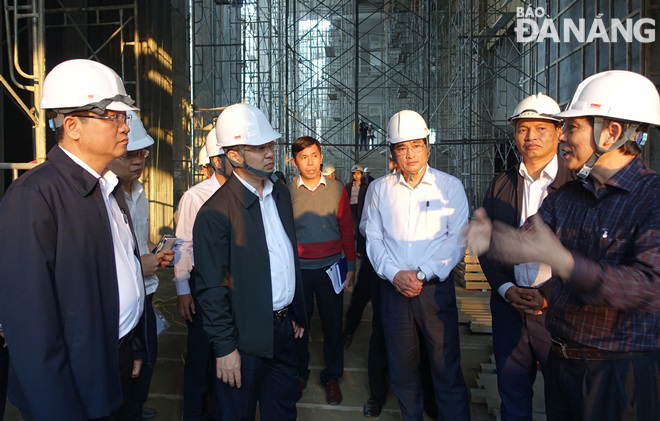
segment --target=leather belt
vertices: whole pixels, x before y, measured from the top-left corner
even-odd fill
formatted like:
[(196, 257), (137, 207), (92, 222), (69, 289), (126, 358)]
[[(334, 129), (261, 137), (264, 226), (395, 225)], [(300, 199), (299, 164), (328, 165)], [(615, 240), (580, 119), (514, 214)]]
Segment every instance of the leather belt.
[(288, 306), (285, 307), (279, 310), (274, 311), (273, 314), (274, 319), (279, 321), (284, 319), (288, 316), (288, 312), (289, 308)]
[(556, 355), (565, 359), (580, 360), (591, 360), (598, 361), (624, 359), (645, 355), (647, 352), (621, 352), (611, 351), (565, 343), (552, 338), (552, 343), (551, 348)]

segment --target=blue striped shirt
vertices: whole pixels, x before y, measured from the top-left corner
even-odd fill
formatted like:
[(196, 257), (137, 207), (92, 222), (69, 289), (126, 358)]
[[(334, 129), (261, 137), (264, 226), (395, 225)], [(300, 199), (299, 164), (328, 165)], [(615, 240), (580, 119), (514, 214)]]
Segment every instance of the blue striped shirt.
[(563, 245), (572, 252), (575, 262), (574, 270), (565, 283), (553, 278), (552, 290), (546, 322), (548, 329), (553, 336), (563, 341), (610, 351), (626, 352), (656, 350), (660, 349), (660, 176), (645, 166), (639, 158), (635, 158), (605, 183), (599, 190), (595, 192), (591, 179), (586, 183), (575, 181), (568, 183), (545, 200), (538, 213), (559, 237)]

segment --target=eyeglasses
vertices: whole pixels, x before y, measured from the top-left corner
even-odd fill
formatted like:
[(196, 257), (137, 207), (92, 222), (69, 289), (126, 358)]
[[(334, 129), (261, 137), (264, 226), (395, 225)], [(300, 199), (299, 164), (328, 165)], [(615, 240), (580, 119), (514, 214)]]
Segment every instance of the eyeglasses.
[(130, 160), (136, 158), (146, 159), (150, 154), (149, 150), (145, 149), (140, 149), (142, 150), (130, 151), (128, 152), (119, 158), (119, 159), (126, 160)]
[(394, 154), (398, 156), (402, 156), (407, 154), (410, 149), (414, 154), (418, 154), (424, 150), (425, 144), (423, 143), (421, 144), (413, 144), (410, 148), (403, 146), (398, 146), (394, 148)]
[(115, 114), (107, 116), (84, 115), (74, 114), (72, 116), (83, 118), (87, 118), (100, 119), (112, 122), (119, 127), (125, 123), (129, 126), (131, 125), (132, 117), (130, 114)]
[(244, 150), (247, 151), (259, 154), (264, 155), (270, 150), (271, 151), (276, 151), (278, 147), (278, 143), (274, 141), (255, 147), (250, 147), (250, 149), (245, 148)]

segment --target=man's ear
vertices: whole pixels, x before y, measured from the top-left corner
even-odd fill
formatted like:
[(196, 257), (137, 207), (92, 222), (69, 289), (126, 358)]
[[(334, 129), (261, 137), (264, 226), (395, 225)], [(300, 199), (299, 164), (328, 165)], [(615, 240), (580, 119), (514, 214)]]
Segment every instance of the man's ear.
[(226, 150), (226, 154), (229, 159), (236, 162), (241, 163), (243, 162), (243, 158), (239, 152), (235, 150)]
[(623, 135), (623, 127), (620, 123), (616, 122), (611, 122), (607, 128), (602, 131), (601, 138), (603, 148), (608, 149)]
[(68, 115), (64, 117), (62, 128), (66, 136), (74, 140), (79, 140), (81, 135), (80, 132), (80, 127), (82, 123), (79, 118), (72, 116)]

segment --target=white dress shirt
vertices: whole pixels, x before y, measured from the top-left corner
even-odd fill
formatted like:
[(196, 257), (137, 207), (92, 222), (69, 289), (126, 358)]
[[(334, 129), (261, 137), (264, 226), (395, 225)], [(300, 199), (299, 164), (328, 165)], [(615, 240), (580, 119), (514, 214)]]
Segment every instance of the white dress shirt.
[(414, 189), (409, 185), (400, 173), (390, 174), (373, 181), (368, 188), (361, 223), (361, 232), (366, 236), (368, 256), (379, 276), (392, 282), (396, 274), (402, 270), (416, 270), (420, 268), (426, 275), (427, 279), (438, 277), (442, 282), (446, 279), (452, 269), (462, 258), (465, 251), (463, 232), (468, 220), (468, 203), (462, 183), (456, 178), (427, 166), (421, 181)]
[(182, 197), (178, 206), (179, 217), (176, 230), (176, 236), (181, 244), (175, 249), (174, 268), (174, 276), (173, 280), (177, 291), (177, 295), (186, 295), (191, 294), (190, 285), (189, 286), (190, 273), (194, 265), (193, 244), (193, 237), (192, 235), (194, 223), (199, 210), (202, 206), (221, 186), (214, 173), (212, 177), (197, 184), (190, 188)]
[(112, 236), (119, 296), (119, 339), (129, 333), (137, 324), (143, 311), (144, 306), (145, 294), (140, 262), (134, 253), (135, 245), (127, 218), (121, 209), (112, 193), (119, 181), (116, 175), (107, 169), (102, 176), (95, 171), (80, 159), (62, 147), (61, 149), (75, 162), (99, 180), (99, 184), (109, 219)]
[[(138, 244), (138, 248), (140, 256), (148, 254), (152, 254), (148, 244), (149, 238), (149, 204), (143, 184), (136, 179), (131, 186), (131, 192), (124, 192), (127, 205), (132, 219), (134, 231)], [(159, 279), (156, 274), (144, 277), (146, 293), (148, 295), (154, 294), (158, 287)]]
[(295, 292), (295, 271), (293, 247), (280, 219), (276, 204), (272, 194), (273, 190), (273, 184), (269, 179), (264, 179), (263, 197), (260, 197), (258, 191), (234, 172), (234, 174), (247, 189), (258, 197), (265, 233), (269, 255), (273, 306), (274, 311), (281, 309), (290, 304), (293, 300)]
[[(537, 180), (535, 180), (530, 176), (524, 162), (520, 162), (519, 173), (522, 177), (524, 182), (520, 226), (531, 216), (537, 213), (543, 201), (548, 194), (547, 189), (554, 181), (558, 172), (558, 157), (555, 155), (542, 171)], [(550, 266), (536, 262), (514, 265), (514, 274), (518, 285), (525, 287), (539, 287), (549, 279), (552, 274)], [(498, 293), (505, 298), (506, 292), (514, 283), (508, 282), (498, 287)]]

